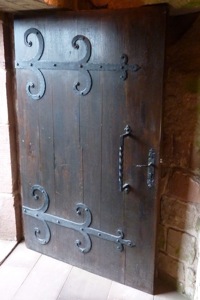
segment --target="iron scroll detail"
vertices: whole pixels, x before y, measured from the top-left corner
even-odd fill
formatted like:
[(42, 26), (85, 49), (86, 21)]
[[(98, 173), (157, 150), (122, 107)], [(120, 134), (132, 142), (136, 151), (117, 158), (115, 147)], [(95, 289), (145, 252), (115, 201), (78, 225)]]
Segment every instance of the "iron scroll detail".
[(59, 62), (55, 61), (49, 62), (50, 61), (41, 60), (44, 50), (45, 46), (44, 39), (42, 34), (39, 30), (34, 28), (29, 28), (24, 34), (24, 44), (28, 47), (32, 47), (33, 43), (30, 38), (31, 34), (36, 36), (38, 40), (38, 50), (35, 56), (31, 59), (27, 61), (16, 61), (15, 64), (16, 69), (28, 69), (32, 70), (38, 79), (39, 86), (39, 90), (37, 93), (33, 93), (37, 85), (36, 83), (30, 82), (27, 83), (26, 88), (27, 95), (34, 100), (40, 100), (44, 96), (46, 88), (46, 83), (43, 72), (41, 70), (49, 69), (52, 70), (64, 70), (79, 71), (82, 75), (84, 79), (84, 84), (79, 81), (75, 82), (73, 88), (76, 93), (81, 96), (85, 96), (91, 91), (93, 82), (92, 80), (91, 71), (95, 71), (118, 72), (121, 80), (126, 80), (128, 76), (128, 72), (137, 72), (141, 67), (136, 64), (128, 64), (128, 56), (123, 53), (120, 58), (120, 63), (113, 64), (109, 63), (89, 63), (91, 57), (92, 51), (92, 46), (90, 40), (86, 36), (82, 35), (76, 35), (72, 40), (72, 47), (77, 50), (79, 49), (79, 44), (82, 43), (85, 45), (85, 56), (77, 62)]
[(89, 70), (83, 68), (83, 64), (87, 64), (91, 56), (91, 44), (88, 38), (82, 35), (78, 35), (74, 37), (72, 41), (72, 45), (75, 49), (79, 49), (79, 45), (78, 45), (77, 41), (83, 41), (86, 47), (86, 53), (84, 57), (80, 60), (78, 62), (80, 68), (80, 72), (84, 75), (85, 79), (85, 88), (81, 89), (80, 88), (81, 84), (79, 81), (74, 84), (74, 90), (75, 90), (77, 94), (84, 96), (88, 94), (90, 92), (92, 85), (92, 79)]
[[(26, 214), (28, 212), (32, 215), (36, 216), (35, 217), (35, 218), (39, 218), (40, 214), (44, 214), (48, 209), (49, 205), (49, 199), (48, 195), (43, 187), (39, 185), (33, 185), (31, 189), (31, 195), (35, 201), (39, 201), (41, 197), (42, 198), (43, 204), (38, 208), (37, 209), (29, 208), (25, 206), (23, 208), (23, 212)], [(43, 231), (42, 229), (38, 227), (34, 227), (34, 232), (36, 237), (41, 244), (47, 244), (50, 240), (51, 236), (50, 229), (48, 225), (45, 221), (46, 220), (41, 220)], [(44, 237), (41, 237), (41, 232), (43, 232)]]
[[(47, 211), (50, 204), (50, 200), (48, 194), (42, 186), (38, 185), (33, 185), (31, 189), (31, 195), (35, 201), (39, 200), (44, 203), (38, 208), (31, 208), (23, 205), (23, 213), (36, 219), (40, 222), (43, 227), (42, 229), (38, 226), (34, 228), (35, 236), (37, 238), (38, 242), (44, 245), (49, 243), (51, 236), (50, 228), (48, 223), (51, 223), (74, 230), (80, 233), (83, 237), (84, 241), (83, 245), (79, 239), (76, 240), (75, 243), (78, 248), (82, 253), (89, 253), (92, 247), (92, 243), (91, 236), (93, 236), (115, 243), (117, 250), (122, 251), (124, 248), (124, 246), (133, 247), (136, 245), (130, 240), (124, 239), (124, 234), (122, 230), (118, 229), (116, 235), (101, 231), (97, 229), (90, 227), (92, 220), (92, 213), (90, 209), (86, 205), (82, 203), (78, 203), (76, 206), (76, 213), (79, 215), (84, 215), (84, 221), (81, 223), (74, 222), (54, 215), (48, 214)], [(44, 238), (41, 236), (43, 231)]]
[[(34, 93), (35, 88), (38, 85), (31, 81), (27, 83), (26, 88), (27, 95), (34, 100), (38, 100), (42, 98), (44, 96), (46, 88), (46, 82), (43, 74), (40, 68), (35, 67), (35, 63), (40, 60), (43, 54), (44, 50), (44, 39), (40, 31), (34, 28), (29, 28), (24, 34), (24, 42), (26, 46), (31, 47), (32, 47), (33, 43), (30, 39), (30, 35), (32, 34), (36, 36), (38, 40), (38, 50), (36, 54), (33, 58), (28, 61), (26, 61), (27, 65), (27, 67), (26, 68), (31, 70), (36, 76), (37, 80), (39, 84), (38, 92)], [(17, 63), (15, 67), (19, 67), (19, 63)]]

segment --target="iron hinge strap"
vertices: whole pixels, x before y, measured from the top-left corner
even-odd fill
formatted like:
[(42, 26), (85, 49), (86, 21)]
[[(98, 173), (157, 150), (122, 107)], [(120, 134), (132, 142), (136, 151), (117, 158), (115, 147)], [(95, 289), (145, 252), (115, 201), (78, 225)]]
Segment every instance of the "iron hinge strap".
[[(131, 65), (123, 64), (116, 64), (104, 63), (100, 64), (96, 63), (84, 63), (80, 64), (79, 62), (58, 62), (38, 61), (18, 61), (20, 62), (15, 62), (15, 68), (20, 69), (30, 69), (36, 67), (34, 68), (40, 69), (61, 70), (65, 70), (78, 71), (82, 70), (93, 71), (104, 71), (121, 72), (122, 74), (126, 71), (136, 72), (141, 68), (136, 64)], [(127, 79), (122, 77), (121, 77), (123, 79)]]
[(77, 204), (76, 209), (77, 214), (80, 215), (84, 212), (84, 222), (80, 223), (75, 222), (53, 215), (46, 213), (50, 203), (49, 197), (47, 193), (43, 187), (39, 185), (33, 185), (31, 191), (32, 189), (32, 195), (35, 200), (38, 200), (42, 195), (43, 201), (43, 205), (37, 209), (33, 209), (23, 205), (23, 213), (28, 216), (38, 219), (43, 224), (45, 235), (42, 239), (41, 234), (41, 230), (37, 227), (35, 227), (35, 235), (41, 244), (46, 244), (50, 241), (51, 235), (50, 229), (47, 223), (53, 223), (60, 226), (77, 231), (83, 235), (85, 243), (85, 247), (81, 247), (82, 244), (80, 240), (76, 240), (76, 244), (82, 253), (87, 253), (91, 250), (92, 246), (92, 242), (90, 236), (91, 235), (105, 240), (110, 241), (115, 243), (118, 250), (121, 251), (124, 249), (124, 246), (133, 247), (136, 245), (130, 240), (124, 239), (124, 234), (122, 230), (118, 229), (117, 231), (117, 235), (115, 235), (90, 227), (92, 220), (92, 214), (89, 208), (85, 204), (81, 203)]
[(79, 81), (74, 83), (73, 90), (78, 94), (82, 96), (87, 95), (90, 91), (92, 87), (92, 77), (90, 71), (111, 71), (120, 72), (120, 78), (125, 81), (128, 75), (128, 71), (133, 72), (137, 72), (141, 67), (136, 64), (128, 65), (128, 57), (125, 53), (121, 55), (121, 62), (118, 64), (103, 63), (99, 64), (89, 63), (90, 58), (92, 50), (92, 46), (89, 39), (86, 36), (80, 35), (75, 36), (72, 40), (72, 47), (75, 49), (79, 49), (79, 42), (81, 41), (85, 45), (86, 51), (85, 56), (77, 62), (56, 62), (58, 61), (50, 62), (41, 60), (42, 55), (43, 56), (45, 44), (44, 39), (42, 34), (39, 30), (34, 28), (29, 28), (24, 34), (24, 42), (27, 47), (32, 47), (33, 43), (30, 38), (30, 35), (35, 35), (38, 40), (38, 51), (34, 57), (27, 61), (16, 61), (14, 66), (18, 69), (28, 69), (33, 71), (36, 75), (39, 81), (39, 91), (35, 94), (35, 84), (32, 82), (28, 82), (26, 86), (26, 91), (29, 97), (35, 100), (39, 100), (44, 96), (46, 88), (46, 83), (45, 78), (41, 70), (43, 69), (60, 70), (78, 70), (83, 76), (85, 81), (83, 89), (81, 86), (83, 86)]

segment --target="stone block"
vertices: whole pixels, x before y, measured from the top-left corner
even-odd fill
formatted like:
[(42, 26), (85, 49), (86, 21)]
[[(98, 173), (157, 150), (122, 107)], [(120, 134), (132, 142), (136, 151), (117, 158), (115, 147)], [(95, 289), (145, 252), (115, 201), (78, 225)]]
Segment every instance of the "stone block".
[(16, 240), (16, 231), (15, 216), (14, 201), (14, 197), (10, 194), (4, 194), (0, 193), (0, 239), (11, 240)]
[(170, 229), (168, 230), (167, 239), (167, 253), (172, 256), (179, 260), (180, 258), (180, 254), (182, 239), (182, 232), (176, 230)]
[(6, 84), (6, 71), (1, 69), (0, 70), (0, 89), (1, 93), (0, 98), (0, 108), (1, 106), (0, 113), (0, 124), (8, 124), (8, 112), (7, 101)]
[(183, 282), (185, 281), (185, 268), (183, 263), (161, 252), (159, 253), (158, 268), (162, 273), (165, 273), (178, 281)]
[(159, 250), (161, 250), (165, 251), (166, 245), (165, 231), (165, 227), (161, 225), (158, 226), (158, 231), (157, 246)]
[(167, 170), (161, 165), (162, 166), (160, 172), (159, 184), (158, 195), (159, 200), (165, 193), (168, 182), (168, 179), (170, 175), (170, 171)]
[(200, 232), (200, 217), (198, 217), (197, 220), (195, 228), (197, 232)]
[(12, 178), (11, 165), (6, 165), (2, 163), (1, 162), (0, 177), (0, 192), (5, 193), (12, 193), (13, 189)]
[(176, 200), (172, 198), (166, 197), (168, 196), (163, 196), (161, 200), (161, 222), (163, 225), (167, 225), (169, 227), (173, 227), (190, 233), (194, 235), (196, 234), (196, 229), (198, 217), (199, 215), (196, 206), (192, 204), (187, 204), (181, 201)]
[(187, 268), (186, 271), (185, 289), (185, 293), (188, 298), (190, 299), (194, 299), (194, 295), (196, 283), (196, 273), (193, 269), (189, 268)]
[(200, 203), (200, 183), (193, 178), (193, 177), (188, 174), (187, 174), (177, 171), (170, 177), (167, 188), (167, 194), (172, 196), (180, 200), (185, 202), (189, 202)]
[(4, 44), (3, 29), (3, 21), (0, 21), (0, 64), (5, 62), (5, 57), (4, 48)]
[(12, 193), (12, 175), (11, 162), (10, 151), (9, 132), (9, 126), (7, 125), (0, 125), (0, 156), (1, 160), (0, 177), (0, 192), (3, 193)]
[(196, 255), (196, 239), (195, 237), (183, 232), (177, 230), (171, 229), (168, 230), (167, 241), (167, 253), (171, 256), (175, 257), (178, 260), (180, 260), (187, 264), (192, 265), (195, 259)]

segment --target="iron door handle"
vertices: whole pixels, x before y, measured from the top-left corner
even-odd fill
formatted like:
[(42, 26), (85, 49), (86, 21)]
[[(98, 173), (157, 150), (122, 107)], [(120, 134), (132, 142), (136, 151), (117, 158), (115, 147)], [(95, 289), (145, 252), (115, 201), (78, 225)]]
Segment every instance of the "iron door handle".
[(147, 186), (150, 188), (152, 188), (154, 184), (155, 176), (155, 150), (151, 148), (152, 149), (149, 149), (148, 157), (148, 161), (147, 165), (136, 165), (136, 167), (141, 168), (147, 168)]
[(126, 137), (131, 136), (131, 133), (132, 131), (129, 125), (125, 125), (127, 126), (124, 129), (124, 133), (121, 135), (120, 136), (119, 156), (119, 191), (122, 192), (124, 191), (127, 195), (129, 193), (130, 189), (130, 185), (127, 183), (123, 183), (123, 163), (124, 145), (124, 141)]

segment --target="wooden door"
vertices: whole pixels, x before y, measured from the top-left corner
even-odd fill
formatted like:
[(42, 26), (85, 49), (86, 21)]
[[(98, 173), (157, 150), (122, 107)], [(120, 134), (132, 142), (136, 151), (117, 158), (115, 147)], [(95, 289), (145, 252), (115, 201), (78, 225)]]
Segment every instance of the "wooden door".
[(17, 17), (15, 21), (15, 38), (17, 93), (17, 106), (24, 227), (26, 244), (30, 248), (111, 279), (153, 294), (154, 280), (158, 176), (162, 99), (166, 6), (153, 6), (128, 10), (113, 11), (67, 12), (54, 12), (48, 15), (44, 14)]

